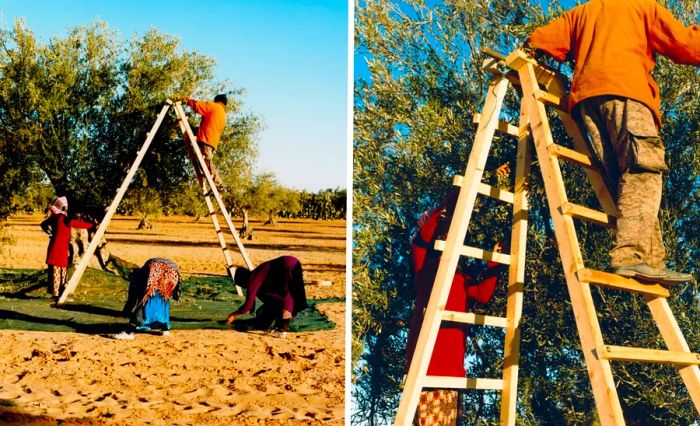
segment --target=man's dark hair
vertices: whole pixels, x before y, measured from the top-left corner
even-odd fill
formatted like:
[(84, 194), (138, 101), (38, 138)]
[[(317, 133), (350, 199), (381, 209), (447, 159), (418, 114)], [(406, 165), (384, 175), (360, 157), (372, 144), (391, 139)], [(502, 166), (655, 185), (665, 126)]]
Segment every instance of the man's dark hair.
[(215, 96), (214, 101), (215, 102), (219, 102), (225, 105), (226, 107), (227, 103), (227, 98), (226, 94), (219, 94)]
[(249, 269), (243, 267), (239, 267), (235, 269), (234, 278), (234, 284), (247, 289), (251, 273)]

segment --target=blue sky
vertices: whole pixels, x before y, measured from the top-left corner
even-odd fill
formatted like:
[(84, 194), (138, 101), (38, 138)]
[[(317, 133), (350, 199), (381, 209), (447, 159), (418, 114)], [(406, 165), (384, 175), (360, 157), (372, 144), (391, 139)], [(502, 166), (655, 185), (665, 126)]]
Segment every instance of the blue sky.
[[(370, 79), (370, 75), (363, 52), (358, 53), (354, 51), (354, 61), (353, 79), (357, 79), (361, 78), (366, 80)], [(550, 7), (561, 5), (563, 8), (568, 9), (586, 1), (587, 0), (529, 0), (530, 3), (539, 5), (546, 10)], [(435, 3), (443, 3), (439, 0), (436, 0)]]
[(216, 0), (152, 0), (146, 1), (68, 0), (0, 0), (0, 26), (9, 28), (17, 17), (24, 17), (29, 28), (45, 42), (54, 36), (65, 36), (67, 28), (100, 20), (104, 21), (125, 40), (154, 27), (163, 32), (180, 37), (183, 49), (196, 50), (217, 60), (216, 76), (247, 90), (244, 100), (246, 110), (261, 116), (267, 128), (260, 134), (257, 172), (274, 172), (283, 186), (314, 191), (326, 188), (347, 188), (347, 134), (348, 2), (344, 0), (238, 0), (234, 1)]

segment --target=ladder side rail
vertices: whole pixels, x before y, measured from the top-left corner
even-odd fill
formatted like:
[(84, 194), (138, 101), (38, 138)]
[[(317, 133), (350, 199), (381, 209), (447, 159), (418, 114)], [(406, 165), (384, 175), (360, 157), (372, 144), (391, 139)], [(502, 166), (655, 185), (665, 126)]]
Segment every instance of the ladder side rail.
[(436, 276), (412, 359), (404, 386), (401, 400), (394, 425), (410, 425), (413, 419), (434, 345), (437, 337), (441, 317), (437, 312), (445, 307), (452, 281), (460, 256), (460, 249), (463, 245), (469, 223), (491, 143), (497, 126), (499, 115), (509, 82), (503, 77), (497, 77), (489, 84), (481, 122), (477, 130), (465, 173), (469, 183), (462, 186), (458, 197), (446, 240), (446, 248), (441, 257)]
[[(584, 170), (602, 207), (604, 212), (609, 215), (615, 217), (617, 216), (617, 206), (605, 181), (600, 171), (586, 168)], [(572, 140), (577, 152), (584, 153), (591, 159), (596, 159), (595, 154), (591, 151), (586, 142), (585, 137), (579, 126), (569, 114), (562, 111), (558, 110), (558, 114), (565, 128), (567, 133)]]
[[(560, 72), (546, 68), (520, 51), (515, 52), (508, 57), (506, 62), (511, 68), (515, 69), (526, 64), (531, 64), (534, 70), (536, 80), (539, 84), (533, 93), (537, 96), (541, 92), (539, 85), (544, 86), (547, 93), (562, 99), (564, 104), (568, 104), (568, 96), (565, 82), (567, 78)], [(586, 169), (585, 172), (604, 211), (611, 216), (616, 216), (617, 212), (616, 204), (600, 172)], [(569, 113), (560, 109), (556, 109), (567, 133), (572, 140), (576, 151), (587, 154), (588, 158), (596, 158), (589, 148), (584, 135), (578, 124)], [(517, 84), (521, 84), (519, 75)]]
[(500, 425), (514, 426), (516, 417), (517, 389), (519, 369), (521, 324), (523, 300), (523, 288), (525, 280), (525, 271), (528, 213), (527, 188), (532, 160), (532, 143), (529, 131), (529, 124), (525, 108), (521, 105), (515, 173), (514, 190), (514, 195), (510, 252), (511, 262), (509, 266), (506, 315), (507, 321), (504, 343), (503, 386), (500, 411)]
[(517, 64), (522, 56), (521, 52), (516, 51), (507, 59), (510, 66), (518, 69), (523, 95), (523, 101), (526, 105), (549, 206), (574, 314), (600, 420), (603, 426), (625, 424), (609, 361), (597, 359), (594, 349), (603, 345), (602, 333), (598, 321), (589, 284), (581, 282), (576, 277), (576, 271), (583, 268), (583, 262), (572, 218), (561, 214), (558, 207), (567, 200), (562, 176), (557, 158), (550, 155), (548, 147), (553, 141), (544, 105), (537, 100), (538, 85), (533, 65), (528, 62)]
[[(671, 310), (667, 299), (662, 297), (645, 296), (648, 306), (664, 340), (669, 350), (673, 351), (690, 352), (689, 346)], [(679, 373), (687, 388), (696, 410), (700, 413), (700, 369), (697, 364), (687, 366), (678, 366)]]
[(253, 270), (254, 266), (248, 255), (246, 250), (241, 241), (237, 231), (219, 194), (212, 177), (207, 167), (203, 157), (196, 144), (196, 139), (192, 131), (180, 102), (175, 102), (175, 109), (176, 113), (183, 123), (187, 132), (192, 149), (195, 154), (202, 171), (211, 190), (222, 214), (230, 230), (247, 267), (249, 270)]
[[(225, 259), (226, 267), (228, 274), (231, 279), (237, 294), (243, 297), (243, 292), (241, 287), (236, 285), (234, 280), (235, 268), (224, 236), (217, 217), (211, 198), (208, 193), (206, 184), (198, 167), (195, 167), (195, 171), (198, 182), (202, 190), (208, 211), (210, 217)], [(182, 117), (178, 116), (178, 123), (184, 138), (186, 150), (193, 166), (197, 164), (194, 152), (191, 144), (187, 143), (189, 137), (184, 124)]]
[(138, 152), (136, 158), (133, 163), (113, 200), (101, 222), (98, 229), (92, 239), (65, 288), (57, 303), (59, 305), (64, 304), (69, 294), (73, 293), (87, 266), (99, 244), (102, 240), (113, 215), (115, 214), (116, 210), (131, 182), (159, 128), (172, 102), (168, 100), (159, 113), (155, 122), (151, 129), (147, 134), (147, 138)]

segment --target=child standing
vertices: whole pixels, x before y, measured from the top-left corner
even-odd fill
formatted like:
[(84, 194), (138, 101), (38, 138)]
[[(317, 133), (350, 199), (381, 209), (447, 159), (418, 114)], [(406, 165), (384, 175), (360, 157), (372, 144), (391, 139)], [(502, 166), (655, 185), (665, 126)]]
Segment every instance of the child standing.
[(68, 208), (68, 202), (66, 197), (58, 197), (49, 208), (51, 215), (45, 220), (41, 224), (42, 229), (51, 237), (47, 252), (46, 263), (48, 266), (48, 281), (47, 290), (56, 302), (65, 288), (67, 271), (71, 230), (72, 227), (84, 229), (93, 228), (96, 224), (75, 219), (69, 219), (67, 214)]

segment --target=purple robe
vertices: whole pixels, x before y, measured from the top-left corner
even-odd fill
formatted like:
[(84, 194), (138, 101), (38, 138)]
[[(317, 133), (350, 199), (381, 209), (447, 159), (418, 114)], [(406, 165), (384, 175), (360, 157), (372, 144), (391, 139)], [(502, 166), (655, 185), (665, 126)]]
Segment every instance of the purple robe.
[(290, 256), (284, 256), (262, 263), (251, 272), (245, 302), (235, 313), (238, 315), (250, 312), (253, 308), (256, 296), (263, 304), (278, 305), (283, 309), (291, 312), (293, 316), (308, 306), (306, 299), (303, 280), (302, 266), (297, 258)]

